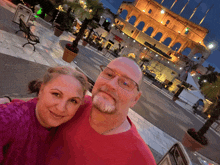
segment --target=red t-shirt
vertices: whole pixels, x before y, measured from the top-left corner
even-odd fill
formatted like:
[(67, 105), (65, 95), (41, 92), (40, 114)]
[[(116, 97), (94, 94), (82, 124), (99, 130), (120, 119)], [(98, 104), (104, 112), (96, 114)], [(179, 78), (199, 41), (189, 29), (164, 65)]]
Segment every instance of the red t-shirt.
[(117, 134), (111, 135), (101, 135), (92, 128), (89, 123), (89, 117), (91, 109), (91, 97), (87, 98), (87, 103), (79, 109), (74, 117), (70, 121), (63, 125), (59, 127), (58, 131), (53, 140), (47, 157), (47, 164), (56, 165), (64, 164), (67, 165), (73, 164), (76, 165), (135, 165), (133, 164), (142, 165), (156, 165), (155, 160), (150, 150), (137, 131), (135, 126), (128, 117), (128, 119), (131, 125), (131, 129), (125, 132)]

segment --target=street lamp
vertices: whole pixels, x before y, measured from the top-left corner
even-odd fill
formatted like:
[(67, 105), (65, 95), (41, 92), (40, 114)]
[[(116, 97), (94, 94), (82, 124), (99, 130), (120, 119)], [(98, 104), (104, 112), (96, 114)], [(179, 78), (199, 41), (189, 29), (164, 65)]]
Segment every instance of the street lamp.
[(209, 49), (213, 49), (214, 48), (214, 44), (212, 43), (211, 42), (208, 46)]

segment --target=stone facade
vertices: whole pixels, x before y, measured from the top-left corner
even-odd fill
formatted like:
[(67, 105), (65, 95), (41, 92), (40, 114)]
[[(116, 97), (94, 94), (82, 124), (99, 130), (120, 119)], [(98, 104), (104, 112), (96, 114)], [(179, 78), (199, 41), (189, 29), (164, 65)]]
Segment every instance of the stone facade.
[[(119, 43), (123, 48), (118, 54), (121, 56), (132, 56), (140, 65), (141, 63), (140, 59), (144, 58), (149, 60), (149, 63), (145, 64), (145, 68), (156, 74), (156, 79), (163, 83), (171, 81), (173, 84), (170, 89), (170, 90), (174, 92), (179, 89), (177, 87), (185, 77), (193, 65), (198, 63), (199, 65), (195, 71), (199, 74), (204, 74), (206, 69), (201, 65), (209, 56), (211, 52), (205, 45), (203, 41), (208, 32), (208, 30), (176, 14), (153, 0), (137, 0), (134, 2), (123, 2), (119, 8), (117, 16), (106, 10), (100, 20), (100, 25), (102, 25), (106, 18), (111, 18), (111, 23), (108, 28), (111, 30), (107, 33), (102, 33), (106, 40), (103, 43), (103, 47), (111, 50), (115, 50), (119, 48)], [(192, 62), (192, 60), (197, 53), (202, 54), (199, 62)], [(191, 49), (187, 57), (181, 53), (186, 49)], [(119, 16), (124, 11), (128, 12), (127, 13), (125, 20)], [(131, 25), (130, 20), (133, 16), (136, 18), (135, 22)], [(151, 34), (145, 33), (151, 28)], [(178, 48), (174, 50), (172, 48), (179, 44)], [(142, 29), (137, 27), (142, 24)], [(100, 29), (95, 29), (98, 31), (104, 31)], [(159, 39), (154, 38), (159, 35)], [(169, 43), (165, 42), (169, 40)]]

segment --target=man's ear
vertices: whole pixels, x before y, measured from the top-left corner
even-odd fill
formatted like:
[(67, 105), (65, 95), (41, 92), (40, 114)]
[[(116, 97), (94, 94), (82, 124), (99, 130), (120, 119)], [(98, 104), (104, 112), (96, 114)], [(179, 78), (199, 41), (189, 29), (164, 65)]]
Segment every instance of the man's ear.
[(142, 91), (139, 91), (137, 95), (134, 99), (133, 102), (130, 107), (131, 108), (137, 103), (140, 98), (142, 94)]

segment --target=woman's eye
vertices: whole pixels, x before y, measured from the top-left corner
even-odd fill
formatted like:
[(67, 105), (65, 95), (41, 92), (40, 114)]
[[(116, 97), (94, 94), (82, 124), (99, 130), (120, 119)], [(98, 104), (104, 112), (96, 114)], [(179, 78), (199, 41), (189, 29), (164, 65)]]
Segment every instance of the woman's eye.
[(71, 102), (75, 104), (79, 103), (74, 99), (71, 99)]
[(60, 97), (60, 94), (58, 93), (51, 93), (55, 96), (58, 97)]

